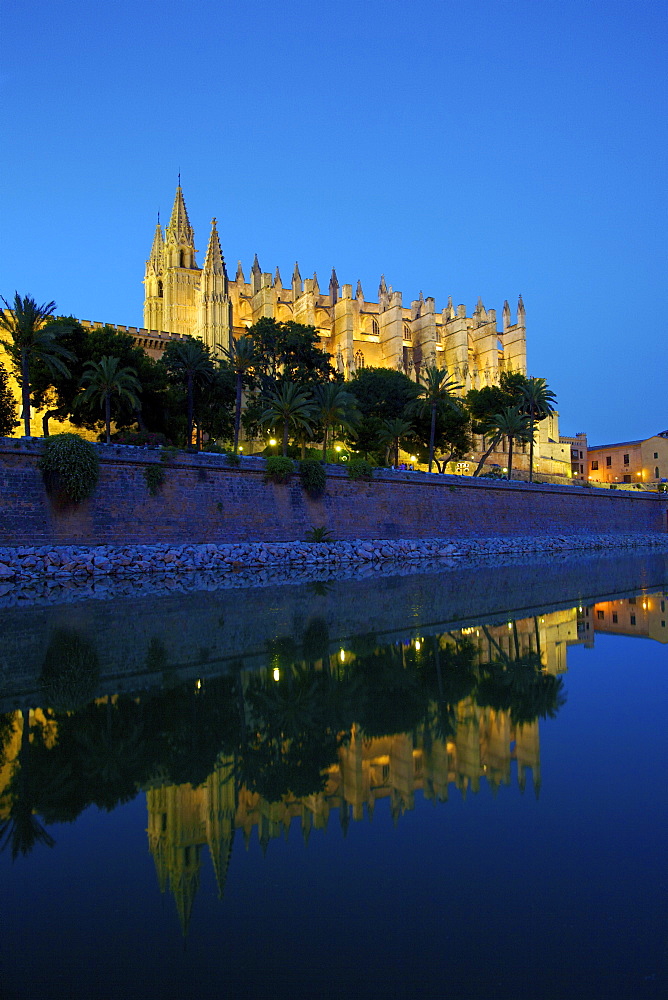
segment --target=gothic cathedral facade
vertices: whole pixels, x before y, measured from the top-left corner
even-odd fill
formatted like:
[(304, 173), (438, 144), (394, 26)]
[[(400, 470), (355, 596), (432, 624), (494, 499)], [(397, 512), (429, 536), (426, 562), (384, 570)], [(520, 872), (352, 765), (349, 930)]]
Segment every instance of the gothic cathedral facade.
[(524, 306), (520, 295), (514, 324), (507, 300), (502, 309), (502, 329), (498, 331), (496, 313), (479, 302), (470, 317), (464, 305), (453, 306), (451, 297), (443, 310), (437, 313), (435, 299), (421, 295), (408, 306), (403, 305), (401, 292), (395, 291), (381, 278), (376, 302), (366, 301), (360, 282), (340, 285), (333, 268), (326, 293), (322, 293), (316, 275), (303, 281), (296, 263), (289, 285), (284, 286), (278, 267), (274, 274), (262, 271), (256, 255), (248, 281), (239, 262), (234, 279), (229, 279), (214, 217), (202, 268), (197, 265), (194, 232), (189, 220), (182, 189), (178, 186), (169, 223), (164, 231), (158, 223), (145, 271), (144, 336), (149, 341), (160, 334), (194, 335), (211, 347), (229, 348), (232, 337), (240, 336), (261, 317), (270, 317), (282, 322), (293, 321), (314, 326), (338, 370), (350, 378), (359, 367), (391, 367), (415, 377), (423, 366), (435, 365), (446, 370), (467, 389), (496, 384), (502, 371), (526, 373), (526, 334)]

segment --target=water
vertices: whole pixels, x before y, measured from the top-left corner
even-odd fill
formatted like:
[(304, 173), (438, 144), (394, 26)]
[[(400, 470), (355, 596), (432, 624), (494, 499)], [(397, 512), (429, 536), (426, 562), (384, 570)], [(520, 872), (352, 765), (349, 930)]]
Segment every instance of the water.
[(0, 614), (3, 642), (0, 701), (6, 762), (0, 774), (4, 850), (0, 857), (5, 915), (1, 955), (4, 997), (252, 997), (347, 996), (495, 998), (660, 997), (667, 989), (668, 871), (665, 860), (668, 575), (665, 555), (630, 558), (456, 569), (441, 573), (190, 593), (176, 581), (162, 595), (100, 594), (93, 600), (59, 592), (31, 607), (7, 600)]

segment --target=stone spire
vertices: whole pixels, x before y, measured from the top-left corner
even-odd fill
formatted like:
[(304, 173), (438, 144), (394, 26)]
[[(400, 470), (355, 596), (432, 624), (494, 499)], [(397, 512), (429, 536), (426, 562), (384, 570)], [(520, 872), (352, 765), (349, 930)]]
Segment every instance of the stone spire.
[(220, 275), (224, 275), (227, 279), (227, 274), (216, 225), (217, 221), (214, 216), (211, 223), (212, 228), (203, 266), (203, 271), (213, 274)]
[(194, 231), (190, 223), (180, 183), (177, 188), (170, 220), (165, 232), (165, 246), (167, 253), (167, 265), (174, 267), (196, 268), (195, 255)]
[(258, 259), (257, 253), (256, 252), (251, 270), (251, 285), (253, 294), (259, 290), (261, 285), (261, 270)]
[(319, 284), (317, 276), (317, 272), (314, 271), (313, 278), (313, 291), (316, 296), (320, 294)]
[(511, 323), (511, 313), (509, 303), (505, 299), (502, 312), (502, 319), (503, 331), (506, 331), (510, 327)]
[(333, 266), (330, 279), (329, 286), (329, 292), (333, 305), (337, 302), (338, 298), (338, 294), (339, 286), (338, 279), (335, 270)]
[(150, 254), (147, 264), (147, 268), (151, 267), (155, 274), (159, 274), (163, 269), (164, 240), (162, 228), (159, 222), (157, 223)]
[(525, 309), (521, 293), (518, 298), (517, 315), (517, 321), (518, 325), (523, 326), (525, 325)]
[(274, 277), (274, 285), (277, 289), (282, 290), (283, 286), (279, 268), (277, 265)]
[(362, 303), (364, 302), (364, 295), (361, 283), (361, 280), (358, 279), (356, 290), (356, 297), (359, 302)]
[(389, 295), (384, 275), (381, 275), (381, 278), (379, 286), (378, 297), (379, 311), (382, 312), (389, 306)]
[(302, 281), (298, 265), (298, 262), (295, 262), (295, 266), (292, 277), (292, 282), (293, 298), (296, 302), (297, 298), (301, 296), (303, 288)]
[(236, 283), (245, 284), (245, 278), (241, 261), (239, 259), (235, 279)]

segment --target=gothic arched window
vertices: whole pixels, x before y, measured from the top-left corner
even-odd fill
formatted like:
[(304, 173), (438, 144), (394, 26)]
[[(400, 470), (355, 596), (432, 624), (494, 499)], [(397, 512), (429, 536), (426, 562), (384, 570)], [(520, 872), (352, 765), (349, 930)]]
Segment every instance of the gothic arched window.
[(373, 318), (371, 322), (372, 330), (372, 335), (377, 336), (379, 336), (379, 325), (377, 319)]
[(163, 297), (163, 282), (159, 279), (157, 289), (158, 297)]

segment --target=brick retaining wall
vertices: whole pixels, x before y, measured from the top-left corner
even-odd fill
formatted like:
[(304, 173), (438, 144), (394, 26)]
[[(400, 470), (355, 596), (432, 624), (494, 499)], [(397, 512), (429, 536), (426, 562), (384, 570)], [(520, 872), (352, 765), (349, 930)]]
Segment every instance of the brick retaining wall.
[(405, 472), (379, 472), (371, 483), (349, 481), (344, 468), (329, 467), (326, 494), (319, 500), (308, 499), (297, 476), (286, 486), (265, 483), (262, 459), (244, 458), (239, 468), (230, 468), (221, 455), (179, 455), (165, 467), (166, 479), (156, 496), (150, 496), (143, 470), (161, 460), (156, 450), (101, 445), (100, 480), (93, 496), (80, 505), (58, 510), (47, 496), (37, 462), (43, 446), (40, 440), (1, 439), (0, 444), (0, 545), (89, 544), (278, 541), (302, 540), (310, 528), (325, 525), (336, 539), (419, 538), (470, 536), (668, 531), (668, 497), (663, 494), (634, 493), (573, 486), (537, 485)]

